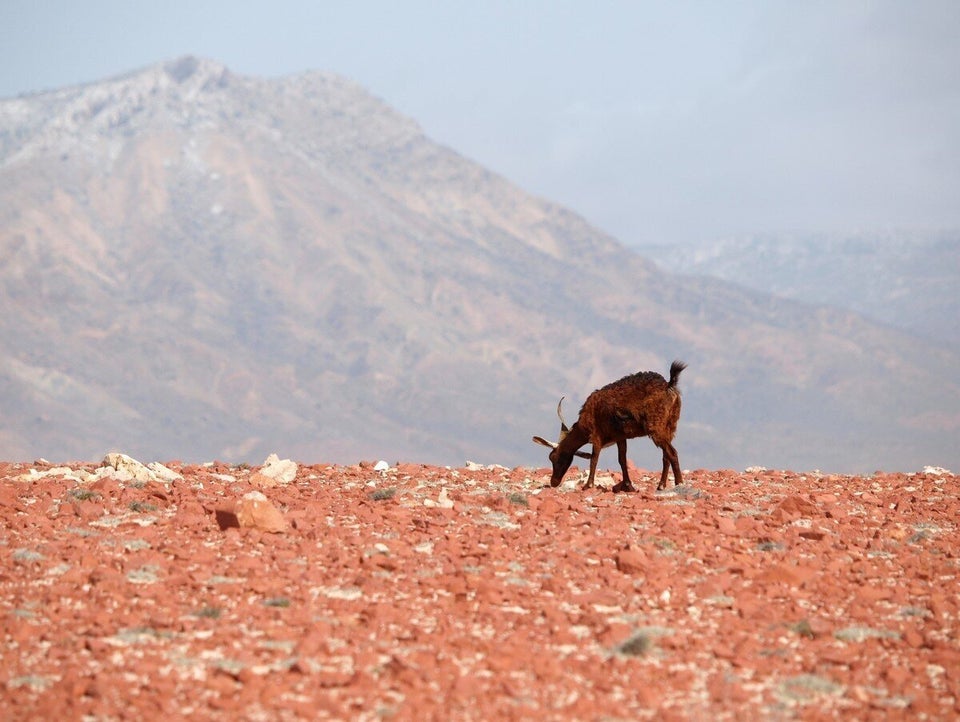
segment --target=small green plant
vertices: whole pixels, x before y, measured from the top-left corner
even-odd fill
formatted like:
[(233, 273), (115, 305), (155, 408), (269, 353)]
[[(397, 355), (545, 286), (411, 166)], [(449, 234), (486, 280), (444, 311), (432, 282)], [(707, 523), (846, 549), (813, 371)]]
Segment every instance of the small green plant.
[(644, 631), (640, 631), (635, 633), (617, 646), (616, 651), (622, 655), (640, 657), (648, 653), (653, 646), (653, 642), (650, 634)]
[(205, 606), (195, 612), (194, 616), (200, 618), (217, 619), (221, 617), (223, 612), (222, 608), (211, 606)]
[(654, 537), (652, 540), (653, 545), (662, 553), (666, 555), (674, 553), (677, 548), (675, 543), (670, 539), (666, 538)]
[(520, 492), (514, 492), (509, 494), (507, 498), (509, 502), (518, 506), (529, 507), (529, 503), (526, 495)]
[(762, 541), (756, 545), (756, 549), (762, 552), (781, 551), (785, 549), (784, 545), (778, 542), (772, 541)]
[(69, 490), (68, 495), (77, 501), (85, 501), (100, 498), (100, 494), (97, 492), (90, 489), (78, 488)]
[(132, 511), (138, 513), (147, 513), (156, 511), (158, 507), (154, 504), (148, 502), (133, 501), (127, 506)]
[(804, 619), (794, 624), (790, 625), (790, 629), (801, 637), (812, 639), (816, 636), (808, 620)]
[(284, 597), (277, 597), (264, 600), (263, 604), (269, 607), (286, 608), (290, 606), (291, 602), (288, 598)]
[(393, 487), (378, 489), (370, 493), (370, 498), (375, 501), (379, 501), (388, 500), (394, 497), (397, 493), (397, 489)]

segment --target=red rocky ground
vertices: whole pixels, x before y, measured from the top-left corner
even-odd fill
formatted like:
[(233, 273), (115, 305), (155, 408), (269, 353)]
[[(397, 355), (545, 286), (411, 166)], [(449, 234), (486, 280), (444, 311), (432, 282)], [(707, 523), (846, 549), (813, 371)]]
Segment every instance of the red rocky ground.
[[(654, 476), (640, 472), (642, 492), (630, 495), (572, 488), (544, 489), (547, 470), (405, 466), (378, 471), (372, 466), (300, 466), (290, 484), (246, 467), (166, 465), (181, 478), (136, 480), (127, 472), (77, 465), (55, 469), (39, 464), (0, 464), (0, 596), (3, 648), (0, 676), (0, 717), (7, 719), (447, 719), (670, 720), (956, 718), (960, 710), (958, 478), (944, 471), (852, 477), (772, 471), (693, 471), (680, 492), (654, 493)], [(258, 488), (267, 499), (242, 498)]]

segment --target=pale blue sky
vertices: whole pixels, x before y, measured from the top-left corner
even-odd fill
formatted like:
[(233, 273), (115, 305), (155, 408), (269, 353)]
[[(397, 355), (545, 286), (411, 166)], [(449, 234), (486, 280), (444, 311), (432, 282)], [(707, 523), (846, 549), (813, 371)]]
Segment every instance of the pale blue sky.
[(513, 180), (527, 190), (568, 206), (628, 244), (703, 240), (757, 232), (815, 230), (833, 232), (960, 227), (960, 4), (957, 0), (673, 2), (518, 2), (385, 2), (230, 1), (0, 0), (0, 97), (100, 79), (189, 53), (221, 61), (237, 73), (271, 77), (317, 68), (345, 74), (420, 123), (428, 135)]

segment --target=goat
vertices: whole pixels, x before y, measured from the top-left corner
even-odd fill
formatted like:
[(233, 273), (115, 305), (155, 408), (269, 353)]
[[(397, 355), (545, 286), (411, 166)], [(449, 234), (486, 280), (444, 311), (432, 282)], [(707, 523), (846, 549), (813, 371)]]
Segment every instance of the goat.
[[(678, 455), (672, 443), (677, 429), (681, 408), (680, 392), (677, 386), (679, 375), (687, 367), (683, 362), (675, 361), (671, 364), (669, 382), (658, 373), (649, 371), (632, 374), (592, 392), (583, 404), (578, 419), (572, 428), (568, 428), (561, 412), (562, 397), (556, 411), (562, 424), (557, 444), (536, 435), (532, 441), (553, 448), (549, 456), (553, 469), (550, 483), (552, 487), (559, 486), (575, 456), (590, 459), (589, 477), (582, 488), (592, 488), (600, 451), (605, 447), (616, 443), (623, 476), (621, 482), (613, 487), (613, 492), (636, 491), (629, 478), (626, 455), (627, 439), (648, 436), (662, 452), (663, 466), (658, 490), (666, 488), (668, 469), (672, 468), (675, 486), (683, 484)], [(578, 450), (586, 443), (592, 443), (592, 455)]]

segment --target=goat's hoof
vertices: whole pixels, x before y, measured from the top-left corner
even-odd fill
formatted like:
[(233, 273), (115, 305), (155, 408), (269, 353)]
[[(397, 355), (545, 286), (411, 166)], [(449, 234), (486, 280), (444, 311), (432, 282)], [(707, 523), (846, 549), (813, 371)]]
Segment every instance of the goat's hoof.
[(638, 490), (631, 484), (625, 484), (621, 482), (613, 487), (612, 488), (612, 493), (629, 492), (635, 492)]

